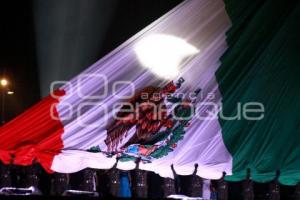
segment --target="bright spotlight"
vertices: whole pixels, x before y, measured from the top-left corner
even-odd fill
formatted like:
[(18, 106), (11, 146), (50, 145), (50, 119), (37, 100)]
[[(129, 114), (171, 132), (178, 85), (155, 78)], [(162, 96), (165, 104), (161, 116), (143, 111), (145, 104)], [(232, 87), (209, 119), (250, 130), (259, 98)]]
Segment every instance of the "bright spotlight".
[(142, 40), (137, 43), (134, 49), (140, 61), (144, 67), (149, 68), (152, 72), (161, 77), (167, 79), (171, 79), (176, 77), (180, 72), (179, 66), (183, 59), (199, 52), (199, 50), (181, 38), (170, 35), (156, 34), (142, 39)]
[(8, 81), (5, 79), (1, 79), (0, 84), (2, 84), (0, 85), (4, 87), (8, 85)]
[(9, 95), (13, 95), (14, 93), (14, 91), (7, 91), (8, 96)]

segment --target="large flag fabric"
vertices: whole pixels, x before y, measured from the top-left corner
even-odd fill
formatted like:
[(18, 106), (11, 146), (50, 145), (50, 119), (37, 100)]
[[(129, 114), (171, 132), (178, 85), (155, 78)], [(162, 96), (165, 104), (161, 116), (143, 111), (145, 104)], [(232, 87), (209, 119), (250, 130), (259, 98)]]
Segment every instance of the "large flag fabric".
[[(187, 0), (131, 38), (119, 47), (70, 81), (58, 81), (53, 84), (64, 84), (37, 104), (10, 122), (0, 128), (0, 158), (2, 162), (20, 165), (30, 165), (34, 162), (38, 162), (49, 172), (73, 173), (85, 168), (110, 169), (117, 163), (117, 169), (130, 170), (136, 168), (136, 160), (140, 159), (139, 169), (153, 171), (163, 177), (173, 177), (172, 164), (177, 174), (185, 175), (192, 174), (198, 163), (197, 175), (209, 179), (219, 179), (225, 171), (228, 180), (238, 181), (245, 178), (247, 169), (251, 169), (251, 179), (260, 182), (266, 182), (275, 178), (276, 171), (280, 170), (279, 180), (282, 184), (293, 185), (300, 181), (300, 115), (299, 70), (300, 60), (298, 54), (300, 28), (297, 24), (300, 18), (300, 4), (296, 1), (285, 2), (274, 0), (261, 1), (215, 0)], [(163, 109), (158, 112), (162, 117), (158, 119), (154, 118), (155, 112), (150, 111), (145, 102), (149, 102)], [(133, 106), (133, 111), (123, 111), (131, 106), (123, 103), (140, 103)], [(132, 116), (143, 116), (136, 119)]]

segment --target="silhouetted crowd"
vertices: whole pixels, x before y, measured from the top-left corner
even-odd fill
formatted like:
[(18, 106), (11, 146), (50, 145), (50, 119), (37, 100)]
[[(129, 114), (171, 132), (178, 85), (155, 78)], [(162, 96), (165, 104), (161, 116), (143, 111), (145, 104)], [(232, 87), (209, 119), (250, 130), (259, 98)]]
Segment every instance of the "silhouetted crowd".
[(251, 180), (250, 171), (246, 180), (238, 182), (228, 182), (224, 180), (224, 177), (218, 180), (205, 180), (195, 175), (195, 173), (188, 176), (180, 176), (175, 174), (175, 179), (161, 177), (155, 173), (136, 169), (129, 171), (124, 171), (114, 168), (109, 170), (85, 169), (77, 173), (67, 174), (58, 173), (48, 174), (37, 164), (27, 167), (1, 164), (0, 173), (0, 195), (18, 194), (22, 194), (63, 196), (124, 197), (155, 198), (165, 198), (171, 195), (179, 194), (191, 197), (202, 197), (213, 200), (244, 199), (248, 200), (255, 199), (267, 200), (288, 199), (300, 200), (300, 186), (283, 186), (279, 184), (277, 178), (268, 183), (256, 183)]

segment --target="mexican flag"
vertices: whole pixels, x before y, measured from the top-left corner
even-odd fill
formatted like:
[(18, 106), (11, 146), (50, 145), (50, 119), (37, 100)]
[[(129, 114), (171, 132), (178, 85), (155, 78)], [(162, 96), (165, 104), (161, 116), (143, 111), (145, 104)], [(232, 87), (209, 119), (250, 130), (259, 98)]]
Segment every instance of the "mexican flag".
[[(276, 0), (254, 1), (224, 0), (187, 0), (135, 35), (109, 54), (69, 81), (55, 81), (51, 87), (51, 94), (10, 122), (0, 128), (0, 160), (6, 164), (27, 165), (38, 162), (49, 172), (73, 173), (85, 168), (110, 169), (116, 164), (118, 169), (129, 170), (136, 168), (136, 161), (140, 160), (140, 169), (152, 171), (163, 177), (173, 177), (172, 164), (177, 174), (188, 175), (194, 172), (195, 164), (198, 164), (197, 175), (209, 179), (219, 179), (225, 171), (228, 180), (237, 181), (245, 179), (247, 169), (251, 169), (251, 178), (258, 182), (266, 182), (275, 179), (276, 171), (280, 170), (279, 180), (282, 184), (295, 185), (300, 181), (300, 78), (299, 35), (300, 3), (295, 0), (287, 2)], [(157, 113), (149, 108), (148, 102), (160, 108)]]

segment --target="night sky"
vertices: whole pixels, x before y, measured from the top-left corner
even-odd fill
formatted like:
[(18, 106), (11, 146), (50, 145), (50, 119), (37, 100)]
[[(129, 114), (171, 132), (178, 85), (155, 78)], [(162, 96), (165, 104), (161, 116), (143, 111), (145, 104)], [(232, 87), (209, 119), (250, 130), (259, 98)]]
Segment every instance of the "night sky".
[[(47, 92), (49, 82), (53, 79), (58, 80), (63, 79), (67, 80), (89, 66), (155, 20), (183, 1), (181, 0), (104, 0), (100, 1), (96, 0), (19, 0), (11, 0), (9, 1), (1, 1), (0, 12), (0, 69), (11, 82), (9, 89), (13, 90), (15, 94), (11, 96), (6, 95), (5, 104), (5, 117), (6, 121), (11, 119), (39, 101)], [(79, 41), (76, 48), (72, 45), (75, 41)], [(80, 19), (83, 25), (79, 26)], [(81, 34), (75, 34), (76, 31)]]

